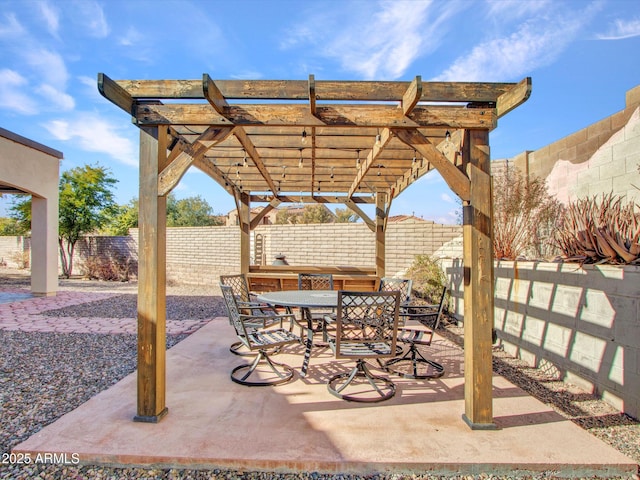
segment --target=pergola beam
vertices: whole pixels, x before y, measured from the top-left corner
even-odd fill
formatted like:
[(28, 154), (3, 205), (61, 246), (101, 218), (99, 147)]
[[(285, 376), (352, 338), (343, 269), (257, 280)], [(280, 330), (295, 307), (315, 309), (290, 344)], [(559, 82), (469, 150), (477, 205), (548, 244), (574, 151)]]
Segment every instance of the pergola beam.
[[(348, 197), (342, 196), (302, 195), (298, 196), (290, 195), (277, 195), (277, 199), (284, 203), (317, 203), (340, 204), (346, 204), (346, 202), (350, 201), (357, 204), (371, 204), (375, 203), (375, 198), (372, 196), (358, 196)], [(270, 202), (275, 197), (268, 195), (251, 194), (251, 202), (266, 203)]]
[(406, 117), (398, 107), (383, 105), (370, 105), (324, 104), (316, 107), (315, 115), (310, 112), (308, 106), (293, 104), (289, 105), (253, 104), (234, 105), (226, 108), (223, 116), (208, 104), (135, 104), (133, 108), (138, 126), (149, 125), (172, 124), (222, 126), (236, 125), (245, 126), (290, 126), (309, 127), (331, 125), (331, 126), (412, 128), (436, 126), (448, 126), (452, 128), (483, 129), (495, 129), (497, 117), (493, 108), (476, 108), (470, 109), (454, 106), (416, 106), (410, 115)]
[(470, 192), (470, 183), (469, 178), (454, 165), (425, 137), (418, 130), (410, 130), (394, 129), (393, 132), (399, 139), (417, 151), (431, 163), (440, 173), (451, 189), (455, 193), (463, 200), (469, 200)]
[(257, 150), (244, 130), (240, 127), (236, 127), (233, 131), (234, 135), (238, 140), (246, 152), (250, 157), (270, 189), (275, 193), (277, 189), (270, 174), (263, 163)]
[[(294, 100), (307, 101), (309, 97), (308, 81), (302, 80), (225, 80), (217, 79), (213, 81), (222, 94), (227, 100)], [(411, 81), (321, 81), (315, 80), (316, 99), (323, 101), (343, 100), (354, 101), (398, 101), (409, 88)], [(424, 84), (419, 102), (496, 102), (499, 96), (513, 89), (516, 83), (438, 82), (429, 82)], [(142, 99), (149, 98), (159, 99), (166, 98), (204, 99), (202, 80), (118, 80), (114, 82), (134, 97)]]
[(218, 183), (226, 191), (233, 196), (240, 192), (224, 172), (214, 165), (212, 162), (205, 158), (194, 159), (193, 165)]
[(208, 149), (215, 144), (225, 139), (234, 130), (230, 127), (216, 128), (209, 127), (193, 144), (178, 143), (168, 158), (168, 164), (158, 176), (158, 189), (159, 195), (166, 195), (174, 188), (195, 160), (202, 158)]
[(531, 77), (527, 77), (520, 82), (513, 88), (500, 95), (497, 100), (496, 109), (498, 118), (503, 116), (523, 103), (529, 98), (532, 90), (532, 81)]
[(344, 204), (351, 210), (355, 213), (360, 216), (360, 217), (372, 232), (376, 232), (376, 223), (371, 219), (368, 216), (361, 208), (357, 206), (353, 200), (349, 198), (344, 200)]
[[(255, 229), (259, 225), (261, 220), (270, 212), (279, 206), (281, 202), (279, 199), (275, 198), (265, 207), (251, 220), (250, 225), (250, 230)], [(249, 201), (251, 201), (251, 197), (249, 197)]]
[(416, 76), (403, 96), (401, 105), (403, 113), (406, 116), (413, 110), (420, 100), (422, 93), (422, 85), (421, 76)]
[(349, 189), (348, 197), (351, 197), (357, 190), (369, 170), (380, 155), (385, 146), (387, 145), (391, 138), (391, 133), (389, 129), (385, 128), (381, 132), (379, 141), (376, 142), (364, 162), (359, 168), (354, 181)]
[(203, 74), (202, 84), (204, 96), (213, 107), (219, 114), (223, 114), (225, 108), (230, 107), (221, 91), (219, 90), (214, 81), (210, 78), (208, 74)]

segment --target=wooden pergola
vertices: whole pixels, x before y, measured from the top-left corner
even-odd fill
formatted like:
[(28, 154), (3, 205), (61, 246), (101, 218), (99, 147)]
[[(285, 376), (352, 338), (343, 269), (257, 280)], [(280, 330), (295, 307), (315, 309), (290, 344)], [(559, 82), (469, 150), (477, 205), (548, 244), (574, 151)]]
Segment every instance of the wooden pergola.
[[(102, 95), (131, 115), (140, 132), (138, 347), (138, 399), (136, 421), (157, 422), (168, 412), (165, 402), (166, 198), (191, 165), (200, 169), (234, 197), (239, 211), (241, 272), (249, 272), (250, 232), (268, 212), (283, 202), (344, 204), (360, 216), (376, 237), (376, 275), (381, 278), (385, 272), (385, 226), (392, 200), (422, 176), (436, 169), (463, 203), (464, 273), (465, 411), (463, 417), (472, 428), (493, 428), (492, 391), (493, 264), (489, 132), (497, 127), (498, 119), (527, 100), (531, 91), (531, 78), (515, 83), (422, 82), (419, 76), (412, 81), (316, 81), (313, 75), (304, 81), (248, 80), (213, 80), (206, 73), (201, 80), (113, 80), (99, 73), (97, 85)], [(259, 216), (250, 219), (251, 202), (267, 204)], [(361, 206), (375, 203), (375, 218), (370, 218)]]

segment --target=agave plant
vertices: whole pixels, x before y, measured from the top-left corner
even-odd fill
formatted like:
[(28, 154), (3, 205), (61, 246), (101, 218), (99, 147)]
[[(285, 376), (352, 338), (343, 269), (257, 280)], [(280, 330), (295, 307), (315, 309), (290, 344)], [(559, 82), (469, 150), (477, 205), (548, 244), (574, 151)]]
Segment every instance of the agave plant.
[(640, 213), (636, 212), (636, 204), (632, 202), (624, 202), (622, 197), (611, 194), (603, 194), (599, 200), (597, 196), (577, 200), (567, 207), (563, 226), (555, 234), (555, 243), (562, 250), (564, 260), (588, 263), (640, 264)]

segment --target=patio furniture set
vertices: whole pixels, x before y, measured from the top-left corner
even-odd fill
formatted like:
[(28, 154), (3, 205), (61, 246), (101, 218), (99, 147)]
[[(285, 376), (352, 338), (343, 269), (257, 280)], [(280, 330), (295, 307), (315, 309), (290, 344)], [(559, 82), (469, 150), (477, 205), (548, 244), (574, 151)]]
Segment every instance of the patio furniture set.
[[(294, 376), (293, 368), (272, 358), (288, 346), (304, 344), (304, 356), (300, 373), (301, 378), (307, 376), (312, 348), (331, 348), (336, 359), (347, 359), (356, 362), (350, 371), (336, 373), (327, 380), (328, 391), (340, 399), (357, 402), (379, 402), (395, 396), (396, 386), (389, 376), (373, 374), (372, 368), (414, 379), (440, 378), (445, 371), (442, 365), (426, 357), (417, 347), (430, 345), (443, 311), (446, 287), (438, 305), (421, 305), (411, 300), (412, 281), (408, 279), (381, 278), (377, 291), (370, 292), (334, 290), (332, 274), (312, 274), (300, 273), (298, 280), (298, 290), (267, 292), (256, 296), (251, 294), (245, 274), (220, 276), (220, 285), (230, 321), (239, 339), (229, 347), (232, 354), (243, 356), (253, 356), (251, 363), (244, 363), (232, 369), (231, 378), (236, 383), (249, 386), (278, 385), (292, 380)], [(322, 341), (313, 341), (316, 334), (321, 334)]]

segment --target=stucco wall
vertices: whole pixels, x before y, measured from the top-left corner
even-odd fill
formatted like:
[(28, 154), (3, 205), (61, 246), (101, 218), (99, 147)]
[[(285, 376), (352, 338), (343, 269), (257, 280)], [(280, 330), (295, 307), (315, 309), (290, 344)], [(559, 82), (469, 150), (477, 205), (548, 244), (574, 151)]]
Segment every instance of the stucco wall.
[[(640, 288), (640, 266), (589, 265), (500, 261), (495, 263), (495, 324), (499, 340), (507, 352), (526, 361), (533, 366), (544, 364), (546, 368), (556, 368), (560, 377), (597, 393), (616, 407), (635, 417), (640, 418)], [(462, 268), (457, 260), (446, 260), (443, 266), (450, 280), (455, 314), (464, 322)]]
[(0, 127), (0, 189), (13, 193), (23, 192), (31, 195), (31, 240), (30, 244), (32, 257), (31, 270), (31, 289), (34, 294), (43, 295), (54, 295), (57, 290), (57, 279), (58, 193), (59, 163), (63, 156), (60, 152), (4, 129)]

